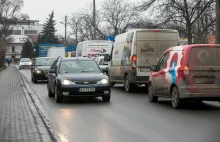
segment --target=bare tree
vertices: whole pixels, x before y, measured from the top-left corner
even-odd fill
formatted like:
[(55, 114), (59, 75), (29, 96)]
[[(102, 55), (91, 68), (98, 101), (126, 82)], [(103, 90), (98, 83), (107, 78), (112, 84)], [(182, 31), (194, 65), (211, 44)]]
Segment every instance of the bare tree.
[(108, 24), (107, 26), (112, 28), (114, 32), (114, 36), (115, 35), (125, 32), (127, 29), (127, 28), (131, 27), (131, 25), (137, 21), (139, 13), (138, 12), (135, 8), (132, 3), (128, 3), (127, 1), (123, 0), (105, 0), (102, 5), (102, 13), (103, 21), (104, 21)]
[(157, 12), (158, 16), (160, 15), (160, 17), (162, 20), (161, 24), (165, 27), (170, 24), (176, 24), (179, 26), (183, 26), (187, 32), (188, 43), (191, 44), (192, 40), (196, 33), (195, 28), (196, 27), (201, 30), (201, 24), (200, 24), (198, 28), (198, 23), (204, 24), (204, 20), (205, 18), (206, 25), (202, 25), (204, 31), (201, 32), (207, 32), (208, 29), (214, 25), (215, 21), (214, 15), (213, 14), (215, 11), (215, 0), (151, 0), (147, 2), (144, 1), (142, 5), (140, 6), (140, 10), (149, 10), (149, 7), (150, 8)]
[(0, 66), (2, 66), (4, 65), (5, 57), (6, 45), (9, 39), (8, 37), (10, 34), (10, 30), (12, 29), (11, 25), (15, 24), (17, 19), (18, 16), (19, 18), (20, 11), (23, 5), (23, 0), (0, 0)]

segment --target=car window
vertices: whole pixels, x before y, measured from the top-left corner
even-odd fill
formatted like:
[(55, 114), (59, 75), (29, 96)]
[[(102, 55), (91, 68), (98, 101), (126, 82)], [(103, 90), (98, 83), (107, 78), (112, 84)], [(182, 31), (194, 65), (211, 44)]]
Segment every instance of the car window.
[(158, 63), (157, 67), (157, 71), (158, 70), (164, 69), (166, 64), (169, 53), (165, 53)]
[(99, 63), (99, 65), (105, 65), (105, 63), (104, 59), (101, 59)]
[(60, 67), (59, 69), (59, 73), (101, 73), (101, 71), (97, 64), (96, 65), (95, 61), (92, 61), (88, 60), (90, 61), (85, 60), (84, 62), (84, 60), (78, 61), (80, 60), (76, 61), (78, 60), (74, 61), (61, 61)]
[(193, 47), (190, 51), (189, 61), (188, 59), (189, 66), (218, 66), (220, 65), (219, 60), (220, 57), (218, 57), (218, 52), (220, 52), (220, 48), (216, 47)]
[(36, 60), (36, 66), (51, 66), (54, 62), (56, 59), (54, 58), (40, 58)]
[(30, 58), (21, 58), (20, 62), (31, 62)]

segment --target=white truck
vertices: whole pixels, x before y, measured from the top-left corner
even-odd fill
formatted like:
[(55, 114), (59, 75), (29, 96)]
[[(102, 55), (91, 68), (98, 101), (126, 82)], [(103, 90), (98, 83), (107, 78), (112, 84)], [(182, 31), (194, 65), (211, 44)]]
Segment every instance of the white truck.
[(133, 89), (139, 85), (144, 84), (146, 85), (148, 82), (150, 74), (150, 66), (155, 64), (160, 57), (163, 52), (170, 47), (179, 45), (180, 40), (178, 31), (169, 29), (135, 29), (122, 34), (116, 36), (111, 55), (108, 60), (105, 57), (105, 61), (110, 61), (109, 74), (112, 87), (116, 83), (121, 83), (125, 84), (125, 90), (130, 93)]
[(90, 40), (86, 41), (83, 41), (78, 43), (77, 45), (76, 52), (76, 56), (79, 57), (88, 56), (86, 57), (94, 58), (100, 56), (110, 55), (111, 53), (113, 43), (111, 41), (103, 40)]
[(57, 57), (62, 56), (60, 57), (65, 57), (66, 53), (65, 52), (65, 48), (63, 47), (50, 47), (52, 48), (48, 49), (47, 57)]

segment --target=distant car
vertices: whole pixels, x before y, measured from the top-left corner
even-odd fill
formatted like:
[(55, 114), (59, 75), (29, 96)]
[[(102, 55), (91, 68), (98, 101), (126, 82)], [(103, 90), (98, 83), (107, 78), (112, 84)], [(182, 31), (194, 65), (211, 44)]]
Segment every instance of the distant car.
[(108, 74), (109, 69), (108, 62), (105, 62), (104, 60), (104, 56), (100, 56), (95, 58), (96, 63), (100, 66), (100, 68)]
[(31, 76), (32, 82), (37, 83), (38, 80), (44, 81), (47, 80), (48, 76), (48, 73), (51, 66), (56, 59), (57, 58), (47, 57), (38, 57), (40, 58), (35, 58), (32, 65), (31, 70)]
[(31, 59), (29, 58), (21, 58), (19, 62), (19, 70), (26, 68), (27, 69), (28, 68), (29, 70), (32, 64)]
[(151, 70), (153, 71), (150, 76), (148, 87), (148, 93), (149, 101), (154, 102), (158, 100), (158, 97), (165, 97), (172, 98), (172, 108), (178, 108), (181, 106), (182, 100), (194, 100), (200, 102), (204, 100), (211, 101), (220, 101), (220, 45), (208, 44), (195, 44), (191, 45), (178, 46), (171, 48), (165, 51), (160, 59), (156, 65), (151, 66)]
[(108, 76), (104, 74), (100, 68), (95, 62), (94, 60), (87, 57), (77, 57), (61, 58), (57, 59), (51, 67), (48, 77), (48, 96), (51, 97), (55, 96), (55, 100), (57, 104), (58, 103), (62, 102), (63, 98), (66, 97), (102, 97), (103, 102), (107, 102), (110, 101), (111, 95), (111, 89)]

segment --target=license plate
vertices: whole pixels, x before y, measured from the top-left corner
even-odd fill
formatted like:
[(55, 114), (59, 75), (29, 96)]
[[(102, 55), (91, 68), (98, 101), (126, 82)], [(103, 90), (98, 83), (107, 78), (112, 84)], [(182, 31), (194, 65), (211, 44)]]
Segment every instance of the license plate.
[(194, 82), (196, 83), (194, 84), (214, 84), (215, 79), (212, 77), (208, 78), (210, 77), (204, 77), (200, 78), (195, 78)]
[(79, 92), (95, 92), (95, 88), (79, 88)]
[(149, 72), (150, 70), (150, 68), (140, 68), (140, 72)]

